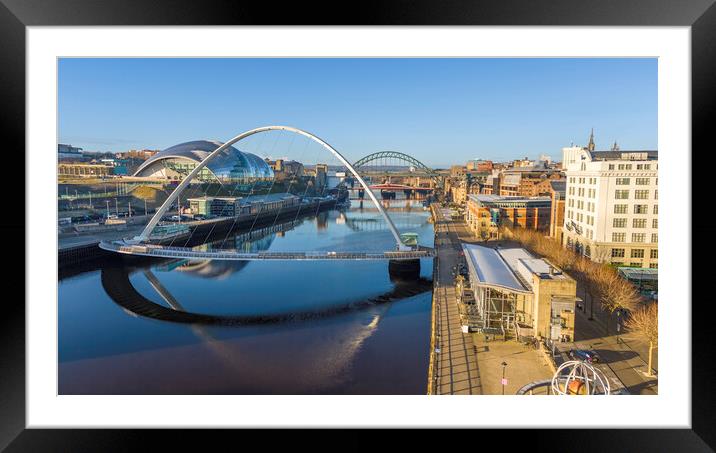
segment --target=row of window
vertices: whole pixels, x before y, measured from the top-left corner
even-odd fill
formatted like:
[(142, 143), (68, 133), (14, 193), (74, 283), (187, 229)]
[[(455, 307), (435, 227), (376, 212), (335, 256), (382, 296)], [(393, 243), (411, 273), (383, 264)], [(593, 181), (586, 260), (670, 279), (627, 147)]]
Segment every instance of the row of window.
[[(619, 189), (615, 190), (615, 194), (614, 199), (629, 199), (629, 190)], [(635, 199), (649, 199), (649, 190), (635, 190), (634, 195)], [(654, 199), (658, 199), (658, 190), (654, 190)]]
[[(636, 185), (649, 185), (650, 183), (650, 178), (635, 178)], [(630, 183), (631, 179), (627, 177), (628, 178), (616, 178), (616, 184), (619, 185), (630, 185)], [(655, 182), (658, 184), (658, 177)]]
[[(613, 218), (613, 228), (626, 228), (627, 224), (627, 218)], [(647, 219), (632, 219), (632, 228), (646, 228), (647, 223)], [(657, 229), (658, 227), (658, 219), (652, 219), (652, 228)]]
[[(570, 184), (574, 184), (576, 182), (580, 184), (585, 184), (587, 180), (587, 178), (583, 177), (575, 178), (576, 177), (571, 177), (570, 176), (569, 181)], [(588, 178), (588, 184), (592, 184), (590, 185), (596, 184), (598, 178), (594, 178), (590, 177), (591, 178)]]
[[(617, 164), (615, 169), (622, 170), (632, 170), (632, 164)], [(651, 168), (651, 164), (637, 164), (636, 167), (637, 170), (650, 170)], [(614, 170), (615, 168), (615, 164), (609, 164), (609, 170)]]
[[(630, 267), (643, 268), (642, 263), (636, 262), (632, 262), (627, 265)], [(657, 269), (658, 269), (658, 263), (650, 263), (648, 268)], [(617, 266), (621, 266), (625, 264), (617, 261), (612, 261), (612, 265), (613, 264)]]
[(576, 192), (576, 196), (581, 197), (585, 197), (585, 193), (587, 198), (595, 198), (596, 196), (596, 189), (591, 188), (587, 189), (586, 189), (582, 187), (570, 187), (568, 193), (573, 196), (574, 196)]
[[(646, 233), (631, 233), (631, 243), (642, 243), (646, 242)], [(626, 242), (626, 233), (612, 233), (612, 242), (618, 243), (621, 242)], [(658, 233), (651, 233), (651, 243), (658, 243)]]
[[(613, 248), (611, 251), (611, 258), (618, 258), (625, 257), (625, 249), (621, 248)], [(630, 258), (644, 258), (644, 249), (631, 249)], [(652, 249), (650, 252), (650, 259), (658, 259), (658, 249)]]
[[(648, 205), (638, 204), (633, 206), (633, 210), (634, 214), (648, 214)], [(626, 214), (628, 211), (628, 204), (614, 204), (614, 214)], [(653, 205), (653, 214), (658, 215), (658, 205)]]

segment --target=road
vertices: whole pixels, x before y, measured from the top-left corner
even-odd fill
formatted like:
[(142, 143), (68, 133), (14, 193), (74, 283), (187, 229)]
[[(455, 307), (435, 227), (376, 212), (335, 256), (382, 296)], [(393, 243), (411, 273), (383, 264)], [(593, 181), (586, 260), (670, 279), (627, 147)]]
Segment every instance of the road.
[(595, 349), (602, 359), (602, 363), (598, 364), (599, 368), (608, 367), (612, 371), (631, 394), (658, 394), (658, 381), (656, 377), (650, 377), (646, 375), (647, 364), (638, 353), (622, 342), (617, 340), (617, 335), (605, 336), (604, 326), (588, 319), (590, 313), (578, 311), (575, 320), (575, 348), (584, 349)]

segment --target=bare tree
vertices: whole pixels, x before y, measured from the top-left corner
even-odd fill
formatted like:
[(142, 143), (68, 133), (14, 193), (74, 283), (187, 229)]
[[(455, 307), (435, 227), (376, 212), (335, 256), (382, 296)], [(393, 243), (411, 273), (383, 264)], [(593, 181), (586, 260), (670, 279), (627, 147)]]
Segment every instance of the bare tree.
[[(590, 296), (591, 300), (598, 299), (602, 309), (611, 315), (618, 310), (632, 310), (640, 300), (639, 293), (632, 283), (620, 277), (617, 270), (601, 261), (607, 261), (605, 251), (595, 250), (592, 259), (586, 258), (567, 248), (563, 247), (559, 242), (536, 231), (519, 228), (511, 229), (507, 227), (502, 227), (503, 237), (515, 240), (524, 247), (546, 258), (554, 264), (566, 271), (570, 272)], [(609, 333), (609, 327), (607, 322), (607, 333)]]
[(648, 365), (647, 375), (652, 376), (653, 349), (658, 346), (658, 305), (655, 301), (648, 305), (632, 311), (630, 316), (626, 321), (625, 325), (628, 329), (637, 333), (645, 337), (649, 342)]

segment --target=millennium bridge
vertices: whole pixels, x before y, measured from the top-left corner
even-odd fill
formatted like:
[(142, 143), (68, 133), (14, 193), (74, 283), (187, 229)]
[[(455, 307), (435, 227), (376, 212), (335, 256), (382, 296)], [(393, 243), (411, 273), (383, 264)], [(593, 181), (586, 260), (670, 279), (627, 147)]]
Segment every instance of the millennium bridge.
[[(99, 245), (102, 249), (122, 254), (166, 258), (189, 259), (234, 260), (387, 260), (393, 265), (400, 261), (415, 262), (422, 258), (429, 258), (435, 256), (434, 249), (416, 244), (406, 245), (394, 223), (365, 180), (352, 164), (333, 147), (317, 136), (303, 130), (288, 126), (265, 126), (241, 133), (225, 143), (221, 144), (198, 163), (182, 180), (159, 208), (141, 233), (133, 238), (111, 241), (103, 241)], [(232, 145), (248, 137), (271, 131), (286, 131), (303, 136), (318, 144), (341, 162), (364, 190), (383, 218), (395, 242), (395, 249), (383, 251), (348, 251), (248, 252), (230, 249), (214, 250), (203, 250), (187, 247), (175, 247), (150, 243), (149, 239), (154, 229), (180, 195), (209, 163)], [(435, 178), (435, 173), (413, 158), (401, 153), (393, 153), (413, 164), (428, 170), (430, 177)], [(379, 153), (365, 157), (356, 163), (360, 166), (383, 155)]]

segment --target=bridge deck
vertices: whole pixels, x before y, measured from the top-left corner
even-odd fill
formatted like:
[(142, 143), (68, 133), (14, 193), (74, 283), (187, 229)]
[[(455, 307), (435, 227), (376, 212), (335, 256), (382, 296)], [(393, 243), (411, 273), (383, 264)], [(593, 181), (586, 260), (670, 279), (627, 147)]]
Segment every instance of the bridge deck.
[(203, 251), (184, 247), (172, 247), (146, 244), (140, 245), (131, 245), (118, 241), (103, 241), (99, 245), (102, 249), (124, 254), (168, 258), (208, 259), (217, 260), (239, 260), (243, 261), (254, 260), (408, 260), (434, 257), (434, 248), (421, 247), (415, 250), (407, 251), (361, 252), (263, 252), (249, 253), (232, 250)]

